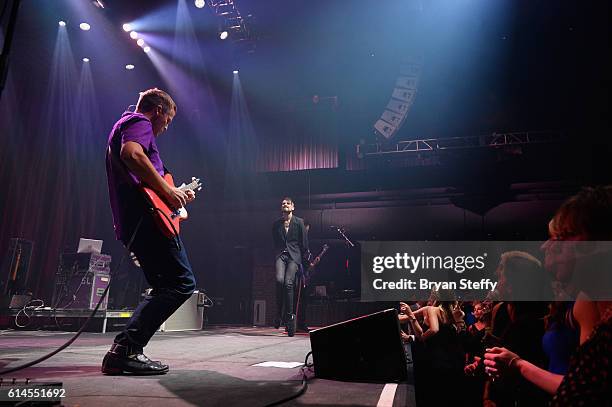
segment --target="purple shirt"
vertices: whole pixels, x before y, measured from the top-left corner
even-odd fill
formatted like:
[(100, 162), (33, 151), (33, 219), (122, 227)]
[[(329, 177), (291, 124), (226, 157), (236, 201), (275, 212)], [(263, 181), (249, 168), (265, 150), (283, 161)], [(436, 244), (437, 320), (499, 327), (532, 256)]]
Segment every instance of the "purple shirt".
[(108, 137), (108, 145), (106, 157), (106, 167), (110, 202), (113, 215), (115, 233), (118, 240), (122, 240), (125, 244), (130, 238), (135, 226), (146, 211), (145, 200), (137, 187), (142, 183), (137, 176), (130, 171), (120, 157), (121, 146), (125, 143), (130, 141), (139, 143), (156, 170), (162, 176), (166, 173), (157, 147), (150, 120), (141, 113), (123, 112), (122, 117), (115, 124)]

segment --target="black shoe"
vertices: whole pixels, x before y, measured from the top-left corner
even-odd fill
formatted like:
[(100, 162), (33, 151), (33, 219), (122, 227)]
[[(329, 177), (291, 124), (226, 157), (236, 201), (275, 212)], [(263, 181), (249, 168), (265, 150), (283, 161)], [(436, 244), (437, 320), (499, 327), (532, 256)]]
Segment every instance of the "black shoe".
[(282, 323), (281, 319), (279, 318), (275, 318), (274, 321), (274, 327), (275, 329), (279, 329)]
[(290, 314), (289, 313), (288, 318), (286, 325), (287, 333), (289, 337), (293, 337), (295, 333), (296, 325), (296, 321), (295, 314)]
[(101, 370), (104, 374), (111, 375), (129, 374), (136, 375), (156, 375), (168, 373), (169, 367), (157, 361), (152, 361), (139, 350), (135, 352), (130, 352), (127, 346), (121, 345), (115, 343), (104, 357)]

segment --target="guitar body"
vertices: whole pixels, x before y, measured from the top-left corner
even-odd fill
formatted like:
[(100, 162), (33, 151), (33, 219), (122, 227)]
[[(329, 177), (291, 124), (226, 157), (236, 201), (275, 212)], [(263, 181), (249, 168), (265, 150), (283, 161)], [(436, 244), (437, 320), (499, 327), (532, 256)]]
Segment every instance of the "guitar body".
[[(171, 238), (177, 236), (180, 230), (180, 222), (187, 218), (187, 213), (184, 208), (174, 211), (159, 197), (155, 191), (147, 187), (143, 186), (142, 191), (148, 201), (154, 209), (153, 215), (156, 223), (163, 234), (167, 237)], [(170, 186), (175, 187), (173, 178), (170, 173), (166, 173), (163, 178)]]

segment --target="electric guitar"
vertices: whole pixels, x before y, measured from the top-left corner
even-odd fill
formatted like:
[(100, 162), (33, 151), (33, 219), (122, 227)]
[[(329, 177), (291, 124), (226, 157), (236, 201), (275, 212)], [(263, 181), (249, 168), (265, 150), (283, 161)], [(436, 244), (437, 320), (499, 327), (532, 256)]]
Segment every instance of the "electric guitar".
[(329, 248), (329, 245), (325, 244), (324, 244), (321, 251), (314, 259), (309, 265), (304, 272), (304, 286), (306, 286), (309, 282), (311, 278), (314, 273), (316, 267), (319, 263)]
[[(167, 237), (171, 238), (178, 235), (180, 228), (179, 223), (188, 217), (187, 210), (183, 207), (173, 211), (151, 188), (142, 185), (141, 189), (145, 197), (152, 207), (155, 221), (163, 234)], [(198, 178), (192, 177), (192, 182), (188, 184), (183, 184), (177, 188), (183, 191), (190, 190), (197, 191), (202, 189), (202, 184)], [(163, 178), (170, 186), (174, 187), (174, 181), (171, 173), (166, 173)]]

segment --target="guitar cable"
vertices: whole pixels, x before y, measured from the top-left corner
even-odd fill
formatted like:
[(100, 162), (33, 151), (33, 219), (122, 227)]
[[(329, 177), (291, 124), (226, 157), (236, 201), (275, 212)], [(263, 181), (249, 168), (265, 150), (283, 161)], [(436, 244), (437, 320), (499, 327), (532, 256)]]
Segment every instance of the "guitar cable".
[(174, 242), (178, 251), (181, 251), (182, 249), (178, 239), (176, 238), (179, 234), (174, 225), (170, 219), (161, 209), (152, 206), (148, 208), (152, 214), (156, 211), (157, 211), (166, 218), (172, 229), (175, 236), (173, 239)]
[[(89, 316), (84, 322), (80, 329), (67, 341), (55, 350), (44, 355), (37, 359), (11, 368), (2, 370), (0, 372), (0, 377), (6, 374), (12, 373), (38, 364), (50, 358), (68, 347), (83, 333), (89, 322), (97, 312), (101, 304), (108, 294), (109, 289), (111, 285), (109, 282), (96, 306)], [(112, 277), (121, 267), (125, 259), (130, 252), (131, 247), (144, 218), (144, 214), (138, 222), (134, 231), (126, 247), (126, 251), (121, 258), (115, 272), (110, 274), (111, 280), (112, 282)]]
[[(44, 301), (40, 299), (33, 299), (28, 302), (24, 305), (22, 309), (16, 314), (14, 324), (19, 328), (25, 328), (30, 324), (30, 320), (33, 315), (28, 315), (28, 310), (35, 311), (43, 307), (44, 305)], [(25, 317), (27, 322), (23, 326), (19, 322), (19, 317), (22, 312)], [(33, 303), (37, 303), (38, 301), (39, 305), (33, 305)]]
[(312, 356), (312, 351), (309, 351), (306, 356), (303, 364), (300, 370), (301, 374), (302, 374), (301, 385), (297, 392), (287, 397), (268, 404), (264, 407), (271, 407), (280, 405), (297, 398), (303, 395), (307, 391), (308, 387), (308, 381), (310, 378), (306, 372), (313, 369), (314, 363), (308, 363), (309, 356)]

